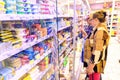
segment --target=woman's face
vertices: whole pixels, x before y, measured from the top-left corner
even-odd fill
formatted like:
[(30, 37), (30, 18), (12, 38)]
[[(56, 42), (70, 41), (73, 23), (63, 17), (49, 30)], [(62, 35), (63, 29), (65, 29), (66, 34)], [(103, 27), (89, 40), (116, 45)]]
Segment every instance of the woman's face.
[(92, 26), (96, 27), (99, 23), (99, 20), (96, 18), (91, 20), (93, 21), (91, 22)]

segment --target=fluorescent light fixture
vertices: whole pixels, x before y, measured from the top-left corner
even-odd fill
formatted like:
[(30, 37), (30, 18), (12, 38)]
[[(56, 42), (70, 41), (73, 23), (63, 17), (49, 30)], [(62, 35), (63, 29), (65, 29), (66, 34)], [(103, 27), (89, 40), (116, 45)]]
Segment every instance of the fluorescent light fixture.
[(95, 3), (103, 3), (107, 1), (104, 0), (96, 0)]

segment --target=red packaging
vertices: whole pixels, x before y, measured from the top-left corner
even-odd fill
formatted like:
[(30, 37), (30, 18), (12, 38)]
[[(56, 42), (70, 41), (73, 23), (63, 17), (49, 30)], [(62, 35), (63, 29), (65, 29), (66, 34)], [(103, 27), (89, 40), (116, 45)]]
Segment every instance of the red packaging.
[(46, 46), (47, 45), (49, 49), (53, 47), (52, 46), (50, 42), (46, 42)]
[(24, 56), (21, 58), (21, 62), (23, 66), (24, 65), (28, 63), (29, 63), (29, 59), (28, 56)]
[(34, 50), (37, 51), (39, 51), (39, 47), (38, 46), (34, 46)]
[(41, 47), (39, 48), (40, 56), (42, 56), (44, 52), (44, 48)]
[(38, 64), (39, 66), (40, 71), (44, 71), (46, 69), (46, 65), (44, 60), (43, 60)]

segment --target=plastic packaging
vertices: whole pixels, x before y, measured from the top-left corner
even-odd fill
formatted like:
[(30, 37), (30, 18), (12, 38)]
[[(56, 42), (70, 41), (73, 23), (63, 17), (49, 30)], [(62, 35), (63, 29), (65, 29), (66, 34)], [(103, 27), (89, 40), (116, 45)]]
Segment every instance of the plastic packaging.
[(2, 68), (1, 70), (0, 68), (0, 73), (4, 78), (4, 80), (8, 80), (14, 76), (13, 73), (14, 73), (14, 69), (10, 68)]

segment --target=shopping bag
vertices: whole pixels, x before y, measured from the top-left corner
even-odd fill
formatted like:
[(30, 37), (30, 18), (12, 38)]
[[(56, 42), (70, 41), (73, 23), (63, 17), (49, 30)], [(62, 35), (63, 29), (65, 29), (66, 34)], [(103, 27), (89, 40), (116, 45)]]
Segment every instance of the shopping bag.
[(93, 73), (89, 75), (89, 80), (101, 80), (101, 74), (99, 73)]

